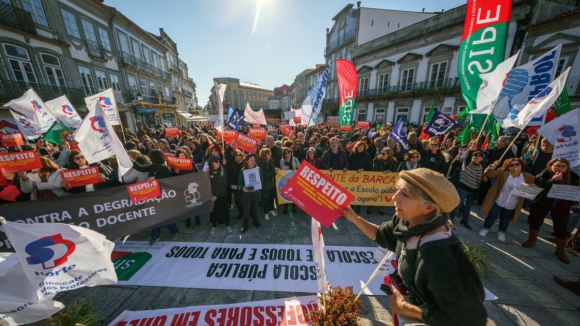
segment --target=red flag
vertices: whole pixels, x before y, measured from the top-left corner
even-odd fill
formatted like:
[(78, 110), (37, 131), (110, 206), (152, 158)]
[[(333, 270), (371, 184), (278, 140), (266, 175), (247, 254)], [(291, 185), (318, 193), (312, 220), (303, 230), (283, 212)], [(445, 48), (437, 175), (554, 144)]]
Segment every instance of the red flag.
[(355, 100), (358, 90), (358, 77), (356, 69), (353, 63), (348, 60), (341, 59), (336, 61), (337, 76), (339, 91), (339, 125), (350, 125), (352, 122), (352, 118), (355, 106)]

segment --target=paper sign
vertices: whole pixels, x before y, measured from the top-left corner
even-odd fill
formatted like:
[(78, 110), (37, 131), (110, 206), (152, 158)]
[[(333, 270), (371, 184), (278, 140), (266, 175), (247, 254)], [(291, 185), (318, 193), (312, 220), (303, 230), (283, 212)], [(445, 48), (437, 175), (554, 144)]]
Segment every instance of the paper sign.
[(223, 134), (216, 130), (216, 136), (219, 142), (220, 141), (223, 139), (223, 140), (227, 145), (231, 145), (231, 144), (235, 138), (236, 139), (237, 132), (235, 130), (231, 130), (227, 129), (226, 131), (225, 129)]
[(553, 198), (563, 200), (567, 200), (576, 202), (580, 201), (580, 186), (569, 185), (553, 184), (550, 190), (547, 195), (548, 198)]
[(174, 169), (185, 170), (193, 170), (193, 166), (192, 164), (193, 160), (189, 158), (181, 158), (173, 156), (167, 155), (166, 157), (166, 161), (168, 166)]
[(21, 133), (16, 133), (12, 134), (2, 134), (1, 137), (2, 147), (7, 147), (19, 145), (20, 146), (24, 144), (23, 138)]
[(304, 160), (297, 171), (281, 190), (281, 194), (285, 197), (288, 198), (308, 215), (313, 217), (326, 227), (330, 227), (335, 220), (343, 214), (337, 209), (347, 207), (354, 198), (354, 196), (326, 175)]
[(257, 139), (261, 139), (265, 140), (266, 136), (266, 130), (263, 128), (250, 128), (249, 133), (250, 136), (255, 138)]
[(334, 127), (334, 128), (338, 127), (339, 121), (338, 116), (328, 116), (326, 122), (326, 124), (330, 127)]
[(350, 133), (352, 130), (352, 126), (350, 125), (340, 125), (339, 130), (342, 133)]
[(258, 190), (262, 189), (262, 185), (259, 170), (258, 168), (253, 168), (251, 169), (245, 169), (241, 171), (243, 171), (244, 183), (246, 188), (253, 188), (253, 190)]
[(291, 110), (289, 111), (284, 112), (285, 120), (289, 120), (291, 119), (295, 116), (295, 112)]
[(544, 189), (542, 188), (536, 187), (532, 187), (524, 183), (521, 183), (515, 188), (511, 191), (510, 195), (515, 196), (517, 196), (532, 200)]
[(366, 121), (358, 121), (356, 127), (358, 129), (366, 129), (366, 130), (370, 129), (370, 122)]
[(35, 169), (42, 168), (42, 165), (36, 151), (33, 150), (29, 151), (7, 153), (0, 154), (0, 173), (4, 174), (19, 171), (19, 170), (26, 171)]
[(259, 143), (260, 143), (259, 140), (254, 138), (250, 136), (245, 135), (242, 133), (238, 133), (236, 137), (236, 147), (246, 152), (251, 153), (255, 153), (255, 151)]
[(138, 203), (143, 201), (161, 196), (161, 192), (158, 180), (154, 178), (151, 182), (147, 181), (137, 183), (126, 186), (130, 197), (133, 203)]
[(179, 127), (166, 127), (164, 128), (165, 134), (165, 136), (169, 137), (172, 136), (180, 136), (181, 132)]
[(69, 182), (69, 185), (66, 186), (66, 188), (70, 188), (89, 185), (92, 184), (100, 183), (103, 181), (98, 176), (100, 172), (97, 166), (93, 166), (87, 168), (71, 170), (63, 171), (60, 172), (61, 178)]
[[(393, 266), (391, 262), (396, 259), (396, 255), (393, 253), (390, 258), (387, 258), (387, 260), (381, 266), (377, 275), (377, 277), (383, 277), (387, 275), (393, 274), (395, 272), (395, 268)], [(389, 253), (388, 249), (378, 246), (374, 253), (373, 257), (377, 262), (381, 262), (385, 256)]]

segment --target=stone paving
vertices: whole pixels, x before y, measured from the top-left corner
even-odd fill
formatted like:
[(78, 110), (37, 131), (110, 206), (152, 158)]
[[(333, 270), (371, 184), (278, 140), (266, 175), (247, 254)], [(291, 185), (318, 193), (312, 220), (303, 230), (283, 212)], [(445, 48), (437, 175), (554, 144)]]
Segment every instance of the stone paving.
[[(500, 299), (485, 303), (489, 317), (487, 325), (578, 325), (580, 321), (580, 297), (554, 283), (553, 276), (575, 281), (580, 279), (580, 258), (568, 254), (571, 260), (569, 265), (561, 263), (554, 254), (555, 245), (540, 238), (536, 246), (528, 249), (520, 246), (527, 238), (526, 214), (515, 224), (509, 226), (505, 244), (496, 240), (497, 222), (485, 239), (478, 236), (477, 232), (483, 223), (484, 214), (479, 212), (475, 205), (470, 221), (473, 230), (468, 230), (460, 226), (454, 231), (463, 240), (482, 245), (491, 256), (490, 261), (494, 268), (484, 279), (484, 285)], [(134, 286), (109, 286), (105, 287), (86, 288), (59, 294), (56, 299), (66, 304), (90, 294), (104, 317), (104, 326), (125, 310), (143, 310), (205, 305), (227, 304), (308, 295), (312, 293), (229, 290), (219, 290)], [(304, 245), (311, 244), (309, 218), (303, 213), (288, 215), (281, 214), (266, 221), (261, 220), (262, 227), (258, 229), (252, 226), (245, 235), (240, 236), (241, 221), (236, 220), (237, 211), (231, 211), (234, 234), (228, 234), (223, 226), (219, 227), (214, 235), (209, 235), (210, 225), (208, 216), (202, 216), (203, 225), (186, 228), (184, 223), (179, 223), (180, 234), (177, 241), (222, 243), (295, 244)], [(340, 217), (336, 222), (337, 229), (323, 229), (325, 245), (356, 246), (375, 246), (373, 242), (351, 223)], [(364, 307), (359, 325), (392, 325), (386, 296), (371, 297), (362, 295)], [(388, 208), (386, 215), (367, 214), (364, 207), (360, 214), (375, 224), (390, 220), (393, 210)], [(539, 236), (549, 238), (552, 231), (551, 220), (546, 219)], [(144, 232), (129, 239), (147, 241), (150, 233)], [(168, 231), (162, 228), (162, 241), (168, 241)]]

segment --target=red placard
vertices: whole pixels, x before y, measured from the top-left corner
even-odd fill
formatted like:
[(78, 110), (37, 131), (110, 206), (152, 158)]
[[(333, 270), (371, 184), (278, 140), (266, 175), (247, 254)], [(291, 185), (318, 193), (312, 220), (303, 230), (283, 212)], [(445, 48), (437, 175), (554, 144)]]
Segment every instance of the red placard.
[(175, 126), (173, 127), (165, 127), (164, 130), (165, 134), (167, 137), (174, 136), (180, 136), (181, 132), (179, 127)]
[(9, 184), (7, 179), (5, 178), (3, 174), (0, 173), (0, 187), (1, 187), (5, 186)]
[(151, 182), (147, 181), (137, 183), (126, 186), (130, 197), (132, 202), (136, 203), (161, 196), (161, 192), (159, 183), (157, 179), (153, 179)]
[(181, 158), (169, 155), (166, 156), (166, 161), (168, 166), (174, 169), (185, 170), (193, 170), (193, 163), (192, 165), (193, 160), (189, 158)]
[(323, 173), (307, 162), (304, 161), (294, 175), (280, 191), (282, 196), (293, 202), (308, 214), (317, 220), (326, 227), (330, 227), (335, 220), (343, 214), (338, 209), (347, 207), (354, 198), (352, 194)]
[(343, 132), (350, 133), (352, 130), (352, 126), (350, 125), (340, 125), (339, 128), (339, 132)]
[(225, 130), (223, 134), (216, 130), (216, 136), (218, 141), (222, 141), (222, 136), (223, 138), (223, 142), (224, 140), (227, 145), (231, 145), (232, 141), (235, 139), (236, 139), (237, 132), (234, 130)]
[(1, 137), (1, 142), (3, 147), (8, 147), (12, 146), (21, 145), (20, 146), (24, 144), (23, 138), (21, 133), (15, 133), (11, 134), (2, 134)]
[(251, 127), (256, 129), (258, 128), (261, 128), (261, 125), (257, 124), (255, 124)]
[(293, 119), (294, 123), (299, 124), (301, 123), (302, 119), (301, 117), (293, 117)]
[(250, 128), (249, 133), (249, 135), (255, 138), (265, 140), (266, 136), (266, 130), (263, 128)]
[(259, 140), (254, 138), (250, 136), (245, 135), (242, 133), (238, 133), (236, 137), (236, 147), (246, 152), (251, 154), (255, 153), (256, 148), (260, 142)]
[(0, 173), (9, 173), (16, 172), (20, 170), (25, 171), (42, 168), (42, 165), (36, 151), (32, 150), (30, 151), (17, 152), (9, 153), (4, 153), (0, 154)]
[(89, 185), (92, 184), (100, 183), (103, 181), (98, 176), (100, 172), (97, 166), (92, 166), (87, 168), (63, 171), (60, 172), (61, 178), (69, 183), (65, 188), (70, 188)]
[(366, 121), (358, 121), (356, 127), (358, 129), (366, 129), (366, 130), (370, 129), (370, 122)]

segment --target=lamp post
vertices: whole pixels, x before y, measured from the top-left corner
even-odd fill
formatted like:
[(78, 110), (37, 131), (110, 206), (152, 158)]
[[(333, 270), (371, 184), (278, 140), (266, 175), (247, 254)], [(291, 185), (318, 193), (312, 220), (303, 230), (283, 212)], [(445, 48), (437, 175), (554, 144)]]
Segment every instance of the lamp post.
[(141, 93), (139, 91), (136, 95), (138, 103), (139, 102), (143, 101), (143, 97)]

